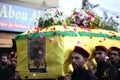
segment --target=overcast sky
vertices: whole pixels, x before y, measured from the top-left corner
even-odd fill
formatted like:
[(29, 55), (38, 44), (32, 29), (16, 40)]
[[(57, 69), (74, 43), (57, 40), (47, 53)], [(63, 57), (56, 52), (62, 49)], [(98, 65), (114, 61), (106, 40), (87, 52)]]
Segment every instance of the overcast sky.
[[(108, 15), (113, 17), (114, 19), (115, 20), (120, 23), (120, 0), (87, 0), (92, 4), (98, 4), (100, 5), (92, 10), (95, 12), (100, 16), (102, 16), (104, 11), (107, 12)], [(67, 15), (71, 14), (71, 10), (73, 10), (73, 8), (81, 9), (82, 1), (83, 0), (59, 0), (60, 5), (59, 3), (59, 5), (61, 10), (64, 11), (65, 15)], [(116, 18), (116, 16), (119, 16), (119, 18)]]
[[(110, 13), (115, 16), (115, 15), (120, 16), (120, 0), (88, 0), (90, 3), (95, 4), (99, 4), (99, 7), (93, 9), (96, 10), (98, 11), (96, 12), (100, 12), (99, 13), (103, 11), (107, 11), (105, 12)], [(73, 8), (77, 8), (80, 9), (81, 7), (82, 0), (60, 0), (59, 4), (60, 2), (59, 6), (63, 9), (62, 10), (66, 11), (66, 13), (71, 11)]]

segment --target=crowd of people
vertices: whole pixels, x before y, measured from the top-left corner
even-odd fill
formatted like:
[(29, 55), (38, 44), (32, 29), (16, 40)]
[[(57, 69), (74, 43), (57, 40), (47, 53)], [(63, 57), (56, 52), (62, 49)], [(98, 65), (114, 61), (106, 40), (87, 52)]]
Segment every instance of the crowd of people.
[[(101, 45), (98, 45), (98, 47), (97, 45), (93, 51), (93, 56), (97, 64), (96, 66), (93, 62), (91, 62), (93, 61), (88, 59), (90, 55), (90, 53), (83, 48), (79, 46), (75, 46), (74, 50), (72, 51), (71, 58), (71, 62), (74, 70), (69, 75), (62, 77), (61, 77), (57, 80), (120, 80), (120, 49), (116, 47), (110, 47), (108, 50), (105, 46)], [(5, 53), (5, 54), (2, 55), (0, 59), (1, 59), (0, 64), (0, 80), (20, 80), (20, 79), (17, 73), (16, 68), (17, 64), (16, 55), (15, 57), (14, 52), (10, 52), (12, 53), (10, 55)], [(85, 64), (87, 64), (87, 69), (85, 68)]]
[[(101, 45), (99, 45), (95, 47), (95, 50), (93, 50), (93, 56), (97, 64), (95, 67), (95, 64), (91, 61), (93, 60), (88, 60), (89, 55), (90, 57), (89, 51), (88, 53), (85, 49), (81, 48), (83, 47), (75, 46), (75, 48), (72, 53), (71, 57), (72, 59), (71, 58), (72, 65), (74, 69), (73, 72), (66, 76), (61, 79), (64, 80), (120, 80), (120, 49), (116, 47), (110, 47), (108, 50), (105, 46)], [(88, 69), (85, 68), (85, 63), (87, 62)]]
[(18, 75), (16, 69), (17, 64), (17, 60), (15, 56), (15, 53), (12, 51), (9, 55), (8, 53), (4, 53), (1, 55), (0, 62), (0, 80), (14, 80), (18, 79)]

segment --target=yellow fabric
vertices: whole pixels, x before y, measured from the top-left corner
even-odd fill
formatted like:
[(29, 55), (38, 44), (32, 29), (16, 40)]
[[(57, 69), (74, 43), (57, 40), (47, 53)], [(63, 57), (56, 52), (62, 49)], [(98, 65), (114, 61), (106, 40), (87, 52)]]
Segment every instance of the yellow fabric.
[[(44, 32), (55, 31), (59, 30), (57, 31), (72, 31), (76, 30), (78, 33), (79, 31), (83, 32), (81, 31), (88, 32), (87, 30), (79, 28), (80, 27), (76, 27), (66, 26), (66, 27), (59, 25), (54, 25), (56, 26), (51, 26), (47, 28), (41, 29), (43, 30), (38, 30), (38, 32)], [(31, 28), (33, 29), (29, 30), (29, 33), (33, 33), (37, 32), (36, 28)], [(25, 33), (21, 33), (24, 34), (28, 34), (28, 32), (23, 32)]]
[[(19, 72), (21, 78), (24, 79), (26, 75), (27, 76), (28, 76), (29, 79), (33, 79), (36, 78), (34, 79), (45, 78), (55, 78), (62, 74), (62, 69), (63, 61), (62, 61), (64, 57), (63, 56), (63, 51), (64, 50), (60, 49), (59, 45), (62, 46), (59, 44), (63, 44), (61, 43), (57, 43), (60, 42), (59, 40), (62, 40), (60, 39), (59, 38), (58, 42), (56, 41), (51, 44), (51, 41), (50, 43), (49, 39), (46, 38), (46, 42), (49, 42), (47, 43), (46, 44), (46, 54), (47, 52), (46, 59), (48, 67), (48, 72), (46, 73), (32, 73), (32, 72), (30, 73), (28, 69), (28, 59), (27, 52), (28, 48), (27, 44), (27, 40), (23, 39), (21, 40), (17, 40), (17, 49), (18, 49), (17, 51), (18, 55), (17, 53), (18, 59), (17, 57), (18, 61), (18, 64), (17, 69)], [(55, 46), (57, 47), (54, 47), (55, 51), (54, 49), (53, 51), (53, 46)], [(57, 72), (56, 74), (56, 70), (57, 68)]]
[[(45, 47), (46, 57), (45, 55), (47, 66), (47, 71), (46, 73), (34, 72), (29, 72), (28, 67), (28, 46), (29, 48), (27, 41), (27, 39), (20, 39), (16, 40), (17, 46), (17, 51), (18, 55), (17, 53), (18, 64), (17, 69), (21, 78), (24, 79), (25, 79), (25, 76), (28, 76), (29, 79), (34, 79), (51, 78), (56, 78), (61, 76), (65, 76), (66, 75), (73, 70), (71, 65), (70, 62), (71, 64), (70, 58), (71, 60), (71, 53), (74, 48), (74, 46), (76, 46), (77, 45), (82, 47), (88, 51), (91, 55), (89, 58), (91, 59), (92, 57), (92, 53), (94, 49), (95, 46), (98, 45), (103, 45), (107, 47), (108, 48), (112, 46), (115, 46), (120, 47), (120, 41), (118, 40), (106, 39), (102, 37), (95, 37), (79, 36), (46, 36), (45, 39)], [(92, 31), (94, 32), (98, 32), (101, 30), (96, 30), (98, 29), (94, 30)], [(51, 38), (53, 39), (52, 41), (50, 40)], [(107, 32), (106, 32), (106, 33), (110, 34)], [(25, 32), (24, 34), (26, 34)]]

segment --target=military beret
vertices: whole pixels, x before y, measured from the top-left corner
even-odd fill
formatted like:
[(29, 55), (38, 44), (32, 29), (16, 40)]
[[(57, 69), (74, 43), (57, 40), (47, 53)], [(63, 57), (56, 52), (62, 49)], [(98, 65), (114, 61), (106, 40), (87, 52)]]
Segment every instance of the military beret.
[(119, 52), (120, 55), (120, 48), (113, 46), (114, 47), (110, 47), (109, 50), (110, 51), (114, 50)]
[(95, 47), (95, 51), (101, 50), (102, 51), (106, 51), (104, 52), (108, 53), (108, 49), (104, 46), (103, 45), (99, 45)]
[(82, 55), (83, 57), (88, 58), (90, 55), (84, 48), (77, 46), (76, 45), (73, 51), (74, 52), (76, 52)]

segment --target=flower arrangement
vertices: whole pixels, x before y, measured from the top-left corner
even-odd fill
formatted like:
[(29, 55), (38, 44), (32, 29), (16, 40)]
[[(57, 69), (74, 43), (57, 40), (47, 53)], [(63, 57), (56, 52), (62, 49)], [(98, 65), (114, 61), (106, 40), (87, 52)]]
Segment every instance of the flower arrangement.
[(103, 23), (101, 19), (98, 15), (96, 15), (90, 11), (88, 10), (82, 10), (81, 12), (77, 12), (76, 9), (74, 9), (72, 14), (70, 16), (66, 17), (63, 15), (63, 12), (61, 12), (57, 9), (48, 9), (45, 14), (38, 19), (38, 26), (41, 28), (43, 28), (55, 25), (59, 25), (70, 26), (74, 26), (72, 27), (77, 26), (83, 28), (93, 28), (91, 29), (97, 28), (101, 28), (103, 27)]
[(40, 17), (39, 16), (38, 22), (38, 26), (42, 28), (48, 27), (54, 25), (63, 25), (63, 22), (66, 22), (64, 21), (65, 19), (62, 12), (58, 11), (58, 9), (48, 9), (44, 15)]

